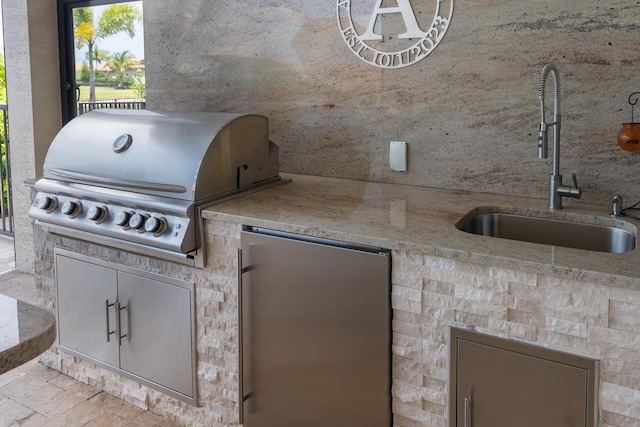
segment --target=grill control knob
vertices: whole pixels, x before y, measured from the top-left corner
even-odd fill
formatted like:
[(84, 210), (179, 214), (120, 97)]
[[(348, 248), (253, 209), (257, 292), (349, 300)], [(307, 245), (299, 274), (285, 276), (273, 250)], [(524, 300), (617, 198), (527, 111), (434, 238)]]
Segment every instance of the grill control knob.
[(77, 217), (82, 211), (82, 206), (80, 202), (71, 201), (68, 201), (64, 202), (61, 209), (62, 213), (72, 218)]
[(108, 214), (108, 208), (105, 206), (93, 206), (88, 210), (87, 215), (89, 219), (95, 221), (96, 223), (100, 223), (102, 222), (107, 218)]
[(144, 227), (147, 232), (150, 232), (156, 235), (160, 235), (166, 231), (168, 227), (167, 226), (167, 222), (166, 218), (162, 217), (155, 217), (151, 216), (146, 222)]
[(131, 218), (129, 222), (129, 226), (134, 229), (137, 229), (143, 231), (145, 230), (143, 228), (147, 219), (147, 216), (142, 214), (134, 214)]
[(120, 211), (115, 217), (115, 222), (118, 226), (127, 227), (129, 224), (129, 219), (130, 219), (132, 215), (130, 212), (124, 211)]
[(47, 212), (51, 212), (55, 210), (57, 208), (58, 204), (57, 199), (56, 197), (44, 196), (36, 201), (36, 207)]

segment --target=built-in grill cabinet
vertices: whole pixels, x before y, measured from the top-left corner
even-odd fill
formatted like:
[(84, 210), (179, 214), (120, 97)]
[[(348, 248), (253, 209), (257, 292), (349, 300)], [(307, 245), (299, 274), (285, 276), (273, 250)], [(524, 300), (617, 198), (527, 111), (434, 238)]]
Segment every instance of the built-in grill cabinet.
[(57, 302), (58, 345), (60, 349), (192, 404), (197, 404), (196, 387), (195, 303), (194, 284), (180, 280), (127, 267), (62, 249), (55, 248), (55, 258)]

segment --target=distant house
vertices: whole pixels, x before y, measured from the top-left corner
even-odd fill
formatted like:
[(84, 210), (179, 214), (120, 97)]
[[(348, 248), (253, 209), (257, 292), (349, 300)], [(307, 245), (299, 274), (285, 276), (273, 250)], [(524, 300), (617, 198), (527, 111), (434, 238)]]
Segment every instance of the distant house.
[(145, 74), (145, 69), (144, 58), (135, 58), (133, 61), (137, 63), (129, 70), (125, 71), (125, 76), (141, 76), (144, 80)]
[[(98, 72), (99, 71), (103, 72), (108, 75), (108, 73), (112, 71), (111, 70), (105, 63), (97, 64), (94, 61), (94, 71)], [(86, 63), (88, 62), (76, 62), (75, 64), (76, 74), (78, 74)]]
[[(125, 71), (124, 76), (140, 76), (144, 79), (145, 75), (145, 71), (144, 58), (136, 58), (132, 61), (136, 64), (130, 69)], [(118, 76), (117, 72), (110, 69), (110, 67), (104, 63), (98, 64), (94, 63), (94, 71), (98, 71), (106, 73), (107, 79), (116, 79)], [(87, 62), (75, 62), (76, 75), (79, 74), (83, 66)]]

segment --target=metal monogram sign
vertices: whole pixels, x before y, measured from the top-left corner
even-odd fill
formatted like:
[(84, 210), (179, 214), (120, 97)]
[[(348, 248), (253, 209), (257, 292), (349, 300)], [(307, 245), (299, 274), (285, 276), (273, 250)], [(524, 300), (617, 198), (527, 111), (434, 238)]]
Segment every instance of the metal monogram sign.
[[(337, 0), (337, 17), (342, 36), (352, 52), (362, 60), (377, 67), (386, 68), (402, 68), (417, 62), (424, 58), (434, 50), (444, 36), (449, 26), (453, 11), (454, 0), (382, 0)], [(429, 22), (422, 19), (427, 16), (434, 16), (429, 26)]]

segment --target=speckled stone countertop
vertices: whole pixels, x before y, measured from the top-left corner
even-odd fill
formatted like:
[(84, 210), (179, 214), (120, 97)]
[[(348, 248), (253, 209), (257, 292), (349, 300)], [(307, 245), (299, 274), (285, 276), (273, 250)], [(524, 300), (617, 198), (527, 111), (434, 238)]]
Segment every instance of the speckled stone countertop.
[(53, 343), (56, 336), (54, 315), (43, 309), (20, 301), (0, 293), (0, 374), (31, 360), (49, 348)]
[(291, 182), (217, 204), (202, 212), (204, 218), (368, 245), (489, 265), (611, 285), (640, 289), (640, 249), (620, 254), (604, 253), (480, 236), (462, 232), (456, 228), (456, 223), (476, 208), (485, 207), (508, 213), (523, 214), (607, 225), (617, 225), (635, 233), (638, 221), (631, 219), (621, 220), (610, 216), (610, 207), (603, 205), (592, 205), (564, 199), (564, 209), (554, 212), (547, 210), (547, 200), (456, 191), (420, 187), (298, 175), (283, 174), (283, 178), (290, 178)]

